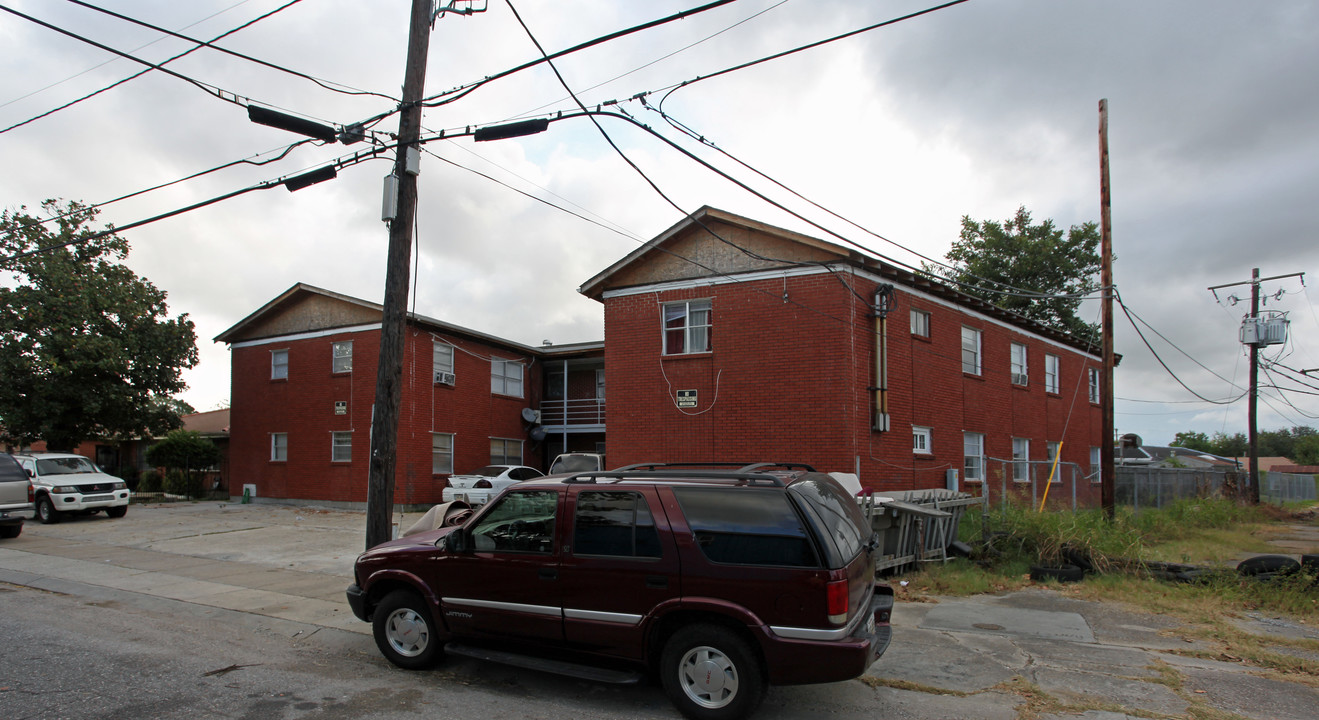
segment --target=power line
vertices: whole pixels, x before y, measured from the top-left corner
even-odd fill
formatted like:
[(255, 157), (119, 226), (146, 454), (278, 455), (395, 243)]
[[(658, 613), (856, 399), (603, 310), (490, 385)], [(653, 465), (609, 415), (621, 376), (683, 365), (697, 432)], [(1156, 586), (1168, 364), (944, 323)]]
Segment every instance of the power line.
[(1122, 301), (1120, 295), (1114, 286), (1114, 291), (1119, 306), (1127, 317), (1138, 336), (1160, 364), (1177, 383), (1201, 400), (1205, 402), (1217, 405), (1229, 404), (1238, 400), (1246, 395), (1248, 391), (1244, 392), (1239, 396), (1229, 401), (1218, 401), (1205, 397), (1188, 386), (1167, 364), (1155, 350), (1141, 331), (1128, 308)]
[[(214, 45), (215, 40), (209, 41), (200, 40), (85, 2), (81, 0), (66, 0), (66, 1), (134, 24), (223, 53), (310, 81), (325, 89), (348, 95), (371, 95), (398, 103), (398, 98), (375, 92), (358, 89), (339, 83), (334, 83), (241, 53)], [(293, 0), (280, 8), (276, 12), (302, 1)]]

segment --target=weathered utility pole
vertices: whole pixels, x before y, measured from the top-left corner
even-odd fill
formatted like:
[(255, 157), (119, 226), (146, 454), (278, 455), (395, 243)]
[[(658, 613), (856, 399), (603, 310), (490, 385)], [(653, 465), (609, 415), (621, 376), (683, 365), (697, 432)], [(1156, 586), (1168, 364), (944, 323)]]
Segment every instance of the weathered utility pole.
[(1260, 478), (1258, 463), (1257, 419), (1258, 379), (1258, 365), (1259, 349), (1261, 345), (1276, 344), (1282, 339), (1261, 336), (1258, 324), (1260, 299), (1259, 288), (1261, 282), (1292, 277), (1303, 277), (1305, 273), (1294, 273), (1260, 279), (1258, 268), (1253, 268), (1251, 281), (1214, 286), (1207, 288), (1212, 292), (1220, 289), (1248, 284), (1251, 286), (1251, 309), (1248, 322), (1254, 328), (1251, 335), (1242, 334), (1242, 342), (1250, 346), (1250, 362), (1248, 396), (1248, 444), (1249, 462), (1248, 469), (1250, 481), (1249, 499), (1254, 504), (1259, 504)]
[(417, 199), (417, 177), (409, 172), (408, 157), (418, 146), (431, 21), (432, 0), (412, 0), (408, 49), (402, 96), (397, 153), (394, 172), (398, 186), (396, 209), (390, 228), (375, 402), (372, 411), (367, 502), (366, 548), (392, 539), (391, 524), (396, 463), (398, 421), (401, 397), (403, 351), (414, 217)]
[(1114, 368), (1113, 285), (1111, 221), (1111, 200), (1109, 174), (1108, 128), (1108, 108), (1106, 99), (1100, 99), (1099, 105), (1100, 192), (1101, 214), (1102, 361), (1101, 406), (1101, 440), (1104, 444), (1100, 450), (1101, 504), (1105, 514), (1111, 521), (1115, 516), (1115, 471), (1113, 459), (1115, 430), (1113, 372)]

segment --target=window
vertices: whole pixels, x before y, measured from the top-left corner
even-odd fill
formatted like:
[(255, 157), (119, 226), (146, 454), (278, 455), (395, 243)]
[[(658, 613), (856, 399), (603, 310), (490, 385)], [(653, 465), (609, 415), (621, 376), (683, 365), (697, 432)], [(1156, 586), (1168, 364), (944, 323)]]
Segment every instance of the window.
[(1011, 382), (1014, 384), (1024, 386), (1028, 384), (1027, 348), (1024, 344), (1015, 343), (1011, 343), (1010, 348), (1010, 362)]
[(452, 462), (453, 458), (453, 435), (444, 433), (432, 433), (432, 474), (451, 474), (453, 470)]
[(560, 400), (564, 398), (564, 389), (565, 373), (561, 371), (555, 371), (547, 373), (545, 382), (544, 395), (545, 399), (551, 399)]
[(962, 337), (961, 341), (962, 369), (964, 373), (979, 375), (981, 371), (981, 331), (963, 326), (962, 331)]
[(336, 373), (349, 372), (352, 370), (352, 353), (353, 345), (352, 341), (333, 342), (333, 351), (332, 372)]
[(710, 352), (712, 348), (711, 338), (712, 334), (711, 300), (707, 299), (664, 304), (663, 308), (664, 318), (663, 355), (671, 355)]
[(446, 343), (438, 342), (433, 342), (433, 382), (442, 384), (453, 385), (455, 381), (454, 366), (454, 347)]
[(1029, 440), (1022, 438), (1012, 438), (1013, 466), (1013, 480), (1017, 482), (1027, 482), (1031, 480), (1030, 474), (1029, 453)]
[(963, 480), (969, 482), (980, 482), (984, 480), (984, 434), (967, 432), (964, 436), (964, 467)]
[(930, 427), (913, 426), (913, 452), (917, 454), (932, 454), (932, 431)]
[(1100, 395), (1100, 371), (1096, 368), (1089, 368), (1089, 402), (1097, 404), (1101, 402)]
[(491, 455), (490, 464), (495, 465), (499, 464), (506, 465), (522, 465), (522, 440), (491, 438)]
[(332, 462), (350, 462), (352, 458), (352, 431), (346, 432), (332, 432), (332, 443), (331, 458)]
[(1045, 388), (1048, 393), (1059, 393), (1059, 357), (1054, 355), (1045, 354)]
[(523, 365), (519, 362), (507, 360), (492, 358), (491, 393), (519, 397), (523, 397)]
[(910, 314), (910, 318), (911, 334), (919, 337), (930, 338), (930, 313), (921, 310), (911, 309)]
[(681, 506), (697, 545), (711, 562), (728, 564), (815, 567), (819, 564), (802, 522), (784, 492), (760, 491), (744, 488), (709, 488), (677, 487), (672, 491)]
[(286, 380), (288, 377), (288, 349), (271, 351), (271, 380)]
[(653, 518), (645, 498), (638, 493), (627, 491), (583, 491), (578, 496), (576, 506), (573, 551), (575, 555), (594, 555), (636, 557), (661, 557), (660, 541)]
[(273, 462), (283, 462), (287, 461), (287, 433), (271, 433), (271, 449), (270, 460)]
[(1060, 482), (1062, 470), (1061, 463), (1055, 468), (1055, 462), (1058, 462), (1058, 454), (1060, 447), (1059, 442), (1046, 442), (1047, 461), (1049, 465), (1048, 472), (1052, 473), (1052, 482)]
[(1102, 481), (1101, 468), (1102, 470), (1100, 453), (1102, 448), (1096, 447), (1090, 447), (1090, 472), (1089, 476), (1092, 483), (1098, 484)]
[(558, 502), (557, 491), (533, 491), (511, 492), (505, 495), (487, 512), (482, 515), (479, 523), (472, 530), (473, 548), (480, 552), (515, 552), (548, 554), (553, 552), (556, 514)]

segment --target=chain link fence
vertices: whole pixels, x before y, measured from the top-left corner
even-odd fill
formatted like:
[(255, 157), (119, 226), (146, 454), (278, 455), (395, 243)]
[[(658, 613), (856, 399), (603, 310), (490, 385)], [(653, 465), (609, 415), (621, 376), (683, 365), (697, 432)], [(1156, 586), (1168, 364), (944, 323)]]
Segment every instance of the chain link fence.
[(1260, 487), (1260, 500), (1275, 503), (1319, 500), (1316, 485), (1317, 475), (1274, 472), (1262, 473), (1263, 477)]

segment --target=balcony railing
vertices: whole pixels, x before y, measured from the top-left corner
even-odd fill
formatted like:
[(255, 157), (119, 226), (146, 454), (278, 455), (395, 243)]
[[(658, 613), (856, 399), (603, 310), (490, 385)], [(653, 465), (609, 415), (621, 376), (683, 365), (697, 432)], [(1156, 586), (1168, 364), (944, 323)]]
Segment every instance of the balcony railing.
[(604, 426), (606, 417), (605, 412), (606, 405), (604, 398), (598, 399), (545, 400), (540, 406), (541, 416), (541, 424), (545, 426), (572, 426), (595, 425)]

